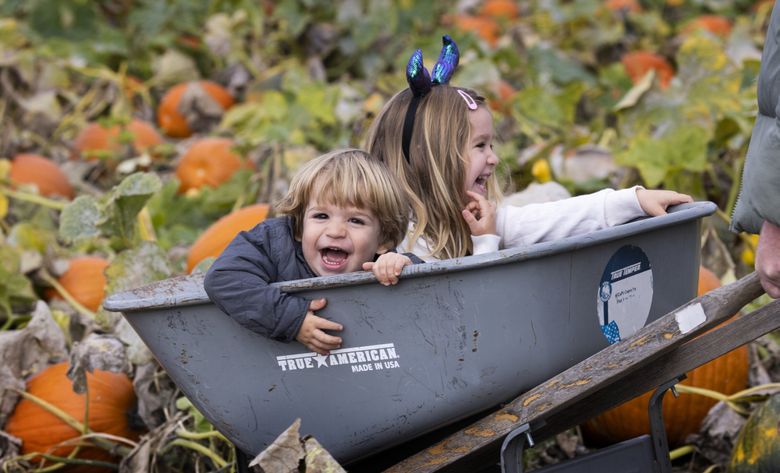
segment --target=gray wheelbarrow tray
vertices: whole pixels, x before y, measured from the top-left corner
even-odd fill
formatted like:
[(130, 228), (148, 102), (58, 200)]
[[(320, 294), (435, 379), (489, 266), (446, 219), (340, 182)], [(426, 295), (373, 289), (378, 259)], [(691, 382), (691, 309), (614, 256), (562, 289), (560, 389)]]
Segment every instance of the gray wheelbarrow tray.
[(406, 267), (397, 286), (383, 287), (367, 272), (276, 283), (284, 291), (309, 299), (327, 297), (328, 305), (318, 314), (343, 324), (343, 347), (322, 358), (296, 342), (285, 344), (267, 339), (240, 326), (210, 302), (202, 287), (202, 274), (175, 278), (110, 296), (104, 303), (106, 310), (122, 312), (176, 384), (215, 427), (250, 456), (259, 453), (297, 418), (302, 418), (301, 433), (313, 435), (341, 463), (356, 461), (511, 399), (609, 345), (607, 337), (626, 336), (696, 296), (700, 248), (700, 219), (714, 212), (715, 204), (702, 202), (674, 207), (666, 216), (643, 219), (584, 235), (493, 253)]

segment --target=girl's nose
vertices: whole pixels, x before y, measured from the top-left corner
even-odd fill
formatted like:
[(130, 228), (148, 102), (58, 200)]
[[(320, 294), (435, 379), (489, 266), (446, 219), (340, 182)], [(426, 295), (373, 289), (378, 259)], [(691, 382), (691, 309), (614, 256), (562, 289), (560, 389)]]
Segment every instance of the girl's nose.
[(487, 163), (491, 165), (497, 165), (498, 163), (498, 158), (494, 150), (492, 148), (488, 156)]

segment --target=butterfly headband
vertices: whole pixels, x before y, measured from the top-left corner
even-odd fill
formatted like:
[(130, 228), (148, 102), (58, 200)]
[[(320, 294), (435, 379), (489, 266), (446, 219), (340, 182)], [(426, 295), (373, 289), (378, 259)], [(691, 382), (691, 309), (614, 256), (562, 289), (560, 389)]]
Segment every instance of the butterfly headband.
[[(402, 150), (406, 161), (410, 163), (409, 150), (417, 109), (422, 98), (428, 94), (433, 86), (447, 84), (452, 76), (459, 62), (459, 50), (454, 40), (448, 34), (442, 37), (443, 46), (438, 59), (434, 66), (431, 73), (423, 66), (422, 50), (418, 49), (412, 54), (407, 65), (406, 72), (407, 81), (412, 92), (412, 98), (407, 109), (404, 121), (402, 140)], [(476, 110), (477, 104), (473, 98), (463, 91), (457, 91), (463, 97), (470, 110)]]

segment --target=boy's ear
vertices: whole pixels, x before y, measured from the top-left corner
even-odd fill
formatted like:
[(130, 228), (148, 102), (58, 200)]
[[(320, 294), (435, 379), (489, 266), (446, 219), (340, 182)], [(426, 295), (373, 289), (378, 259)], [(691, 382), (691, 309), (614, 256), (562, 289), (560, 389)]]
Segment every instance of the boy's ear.
[(394, 245), (390, 242), (385, 242), (378, 247), (376, 253), (380, 255), (386, 253), (390, 250), (394, 248)]

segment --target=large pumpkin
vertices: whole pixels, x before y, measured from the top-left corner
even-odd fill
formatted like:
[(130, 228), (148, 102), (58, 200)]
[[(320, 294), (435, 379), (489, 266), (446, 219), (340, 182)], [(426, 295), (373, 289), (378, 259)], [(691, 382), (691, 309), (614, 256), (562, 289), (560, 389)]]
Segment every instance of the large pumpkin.
[[(126, 375), (96, 369), (93, 373), (87, 372), (88, 400), (88, 412), (87, 425), (92, 431), (110, 434), (134, 440), (138, 438), (140, 433), (131, 429), (128, 419), (128, 412), (135, 406), (136, 398), (131, 381)], [(22, 453), (26, 454), (35, 452), (66, 456), (73, 450), (74, 446), (55, 447), (60, 443), (81, 436), (79, 432), (48, 411), (31, 400), (22, 399), (16, 406), (5, 427), (8, 433), (22, 439)], [(81, 423), (85, 422), (87, 394), (78, 394), (73, 391), (71, 382), (66, 375), (68, 363), (59, 363), (45, 369), (28, 381), (25, 391), (57, 407)], [(104, 460), (113, 459), (104, 449), (98, 447), (80, 448), (77, 457)], [(79, 471), (102, 471), (105, 469), (79, 468)]]
[(70, 260), (68, 269), (59, 277), (58, 281), (68, 292), (73, 298), (85, 307), (95, 312), (100, 306), (105, 296), (105, 292), (106, 278), (103, 272), (109, 263), (106, 259), (94, 256), (83, 256), (74, 258)]
[(185, 192), (191, 189), (197, 189), (204, 186), (215, 187), (228, 180), (237, 171), (243, 167), (250, 167), (249, 163), (242, 160), (241, 156), (232, 151), (233, 141), (226, 138), (205, 138), (197, 141), (184, 153), (176, 168), (176, 175), (180, 182), (179, 192)]
[[(604, 445), (629, 439), (649, 432), (649, 419), (648, 412), (649, 400), (652, 393), (648, 392), (643, 395), (599, 415), (582, 425), (583, 434), (588, 443), (595, 445)], [(727, 394), (732, 394), (745, 388), (748, 382), (749, 364), (748, 346), (742, 346), (687, 373), (687, 378), (680, 384), (708, 389)], [(663, 413), (669, 445), (674, 446), (682, 445), (688, 435), (697, 432), (701, 422), (716, 401), (706, 397), (690, 394), (682, 394), (677, 398), (667, 394), (663, 401)], [(701, 295), (720, 286), (720, 280), (710, 270), (700, 267), (698, 293)]]
[[(158, 124), (165, 134), (172, 137), (181, 138), (190, 136), (193, 132), (183, 109), (186, 105), (181, 103), (186, 92), (198, 94), (213, 101), (210, 108), (215, 106), (223, 112), (233, 106), (234, 100), (230, 93), (223, 86), (211, 81), (202, 80), (182, 83), (176, 85), (169, 89), (163, 97), (158, 107), (157, 114)], [(198, 110), (193, 110), (197, 116)]]
[(736, 440), (732, 453), (728, 473), (775, 473), (780, 471), (780, 395), (775, 394), (753, 412), (743, 426)]
[(125, 144), (124, 140), (129, 140), (133, 153), (140, 154), (164, 142), (162, 137), (149, 122), (134, 118), (127, 125), (119, 125), (105, 126), (96, 122), (91, 123), (81, 130), (74, 141), (71, 159), (77, 159), (96, 160), (102, 157), (110, 157), (121, 152)]
[(268, 214), (269, 208), (268, 204), (256, 204), (241, 209), (224, 216), (209, 227), (195, 242), (190, 249), (187, 260), (187, 271), (191, 272), (194, 267), (205, 258), (219, 256), (229, 243), (239, 232), (248, 230), (264, 220)]
[(12, 162), (9, 177), (11, 181), (16, 184), (34, 184), (37, 188), (40, 194), (44, 196), (61, 196), (69, 199), (73, 197), (73, 189), (66, 176), (60, 169), (55, 162), (45, 157), (35, 154), (20, 154), (15, 156)]

